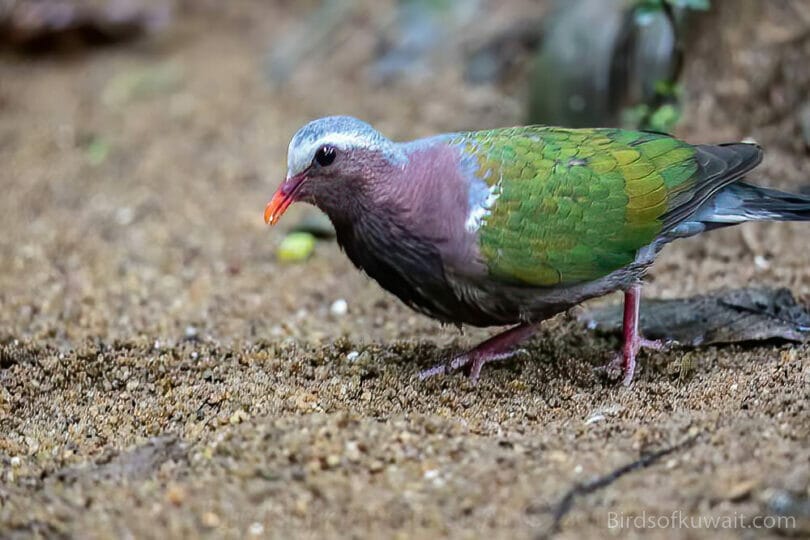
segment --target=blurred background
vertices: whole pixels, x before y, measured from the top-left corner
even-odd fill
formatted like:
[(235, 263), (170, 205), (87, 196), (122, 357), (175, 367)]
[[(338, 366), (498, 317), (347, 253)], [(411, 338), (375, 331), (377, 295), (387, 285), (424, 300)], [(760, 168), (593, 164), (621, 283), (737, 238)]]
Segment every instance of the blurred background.
[[(755, 139), (767, 149), (752, 182), (810, 193), (810, 0), (0, 0), (0, 537), (384, 537), (532, 538), (551, 524), (552, 507), (573, 486), (699, 432), (710, 434), (660, 466), (629, 475), (595, 496), (576, 498), (564, 525), (578, 537), (605, 537), (605, 510), (763, 515), (793, 512), (810, 531), (810, 437), (808, 345), (681, 349), (644, 357), (632, 390), (620, 390), (594, 372), (618, 348), (618, 339), (597, 335), (565, 314), (547, 322), (531, 345), (531, 359), (486, 368), (477, 388), (458, 375), (418, 383), (415, 373), (492, 334), (492, 329), (465, 329), (464, 335), (412, 312), (349, 265), (320, 214), (296, 204), (274, 230), (262, 222), (263, 208), (285, 175), (287, 142), (304, 122), (326, 115), (351, 113), (399, 141), (441, 132), (535, 123), (575, 126), (616, 125), (666, 131), (696, 143)], [(804, 307), (810, 304), (807, 223), (749, 224), (675, 243), (666, 249), (648, 277), (647, 297), (671, 298), (748, 285), (787, 287)]]
[[(297, 128), (314, 117), (348, 113), (369, 121), (392, 139), (407, 139), (444, 131), (486, 128), (532, 122), (567, 125), (619, 125), (674, 132), (696, 143), (754, 138), (767, 147), (766, 163), (757, 176), (765, 183), (788, 189), (807, 189), (810, 127), (810, 1), (700, 0), (463, 1), (431, 0), (219, 1), (207, 0), (5, 0), (0, 5), (0, 155), (3, 195), (1, 205), (0, 329), (11, 336), (51, 336), (64, 343), (91, 336), (155, 336), (171, 340), (195, 328), (223, 339), (279, 336), (312, 331), (317, 339), (336, 333), (328, 311), (335, 301), (354, 296), (354, 320), (340, 331), (364, 338), (414, 330), (398, 320), (433, 329), (354, 275), (332, 245), (318, 243), (315, 259), (303, 266), (279, 264), (277, 258), (299, 260), (310, 255), (309, 239), (278, 252), (285, 231), (264, 229), (261, 208), (285, 173), (286, 145)], [(690, 270), (657, 293), (674, 294), (694, 289), (692, 279), (711, 287), (746, 282), (755, 274), (808, 294), (807, 273), (789, 273), (793, 225), (722, 232), (733, 241), (713, 245), (697, 239), (657, 267), (662, 272), (687, 254), (699, 254)], [(328, 239), (329, 224), (301, 208), (285, 222)], [(730, 275), (711, 266), (713, 260), (742, 260)], [(376, 303), (395, 310), (391, 318)]]

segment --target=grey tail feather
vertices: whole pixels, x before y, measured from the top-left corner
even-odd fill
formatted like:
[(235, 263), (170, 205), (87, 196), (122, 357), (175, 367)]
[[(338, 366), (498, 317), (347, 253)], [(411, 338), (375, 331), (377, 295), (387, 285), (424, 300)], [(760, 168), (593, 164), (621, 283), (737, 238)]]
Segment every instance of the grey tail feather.
[(810, 196), (789, 193), (769, 188), (761, 187), (738, 181), (723, 188), (702, 207), (695, 217), (697, 221), (703, 222), (709, 228), (716, 228), (751, 221), (810, 221)]
[(677, 197), (683, 200), (676, 200), (673, 208), (664, 217), (665, 229), (694, 219), (695, 214), (710, 206), (714, 197), (726, 187), (739, 181), (762, 161), (763, 153), (762, 149), (758, 144), (742, 143), (729, 143), (718, 145), (695, 145), (695, 157), (698, 167), (699, 180), (694, 189), (685, 192)]

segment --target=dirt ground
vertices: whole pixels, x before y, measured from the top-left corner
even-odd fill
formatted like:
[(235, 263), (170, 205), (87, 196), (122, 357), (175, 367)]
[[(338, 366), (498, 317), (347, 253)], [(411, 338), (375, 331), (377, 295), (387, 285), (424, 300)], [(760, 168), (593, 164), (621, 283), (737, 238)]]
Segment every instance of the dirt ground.
[[(293, 2), (188, 3), (168, 33), (136, 44), (64, 56), (0, 57), (0, 538), (391, 537), (503, 538), (640, 536), (698, 538), (704, 537), (810, 536), (810, 344), (680, 350), (644, 355), (633, 387), (617, 387), (592, 369), (608, 361), (619, 340), (592, 334), (566, 315), (551, 320), (529, 347), (531, 358), (486, 367), (477, 387), (458, 375), (419, 382), (414, 374), (493, 332), (445, 328), (408, 310), (354, 269), (333, 243), (321, 242), (307, 263), (282, 266), (274, 258), (283, 230), (269, 230), (260, 219), (264, 205), (284, 173), (287, 141), (303, 121), (326, 114), (349, 113), (367, 119), (393, 138), (403, 139), (441, 131), (520, 123), (521, 98), (494, 87), (465, 88), (458, 70), (448, 69), (434, 77), (382, 86), (367, 83), (361, 68), (375, 51), (368, 32), (348, 32), (333, 49), (315, 52), (283, 88), (269, 84), (262, 67), (272, 40), (295, 26), (305, 9)], [(693, 43), (686, 69), (687, 114), (678, 134), (698, 143), (754, 137), (769, 150), (753, 179), (793, 191), (810, 184), (810, 161), (801, 137), (798, 110), (810, 97), (810, 3), (742, 1), (722, 10)], [(749, 284), (788, 286), (803, 303), (810, 304), (807, 224), (774, 224), (718, 232), (670, 246), (652, 271), (645, 295), (672, 297)], [(692, 437), (692, 443), (589, 494), (576, 498), (555, 532), (552, 514), (569, 488)], [(610, 516), (738, 516), (734, 529), (611, 529)], [(798, 517), (794, 527), (752, 529), (753, 517), (773, 515), (787, 508)], [(347, 314), (332, 314), (330, 304), (345, 298)], [(365, 20), (392, 3), (373, 3)], [(131, 90), (134, 72), (150, 82)], [(684, 378), (677, 374), (684, 361), (694, 366)]]

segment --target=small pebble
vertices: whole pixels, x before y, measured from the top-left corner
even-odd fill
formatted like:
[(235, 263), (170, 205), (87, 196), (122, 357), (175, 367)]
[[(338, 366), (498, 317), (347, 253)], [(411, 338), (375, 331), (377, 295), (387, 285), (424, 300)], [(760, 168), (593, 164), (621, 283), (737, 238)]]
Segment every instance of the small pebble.
[(344, 299), (339, 299), (334, 301), (330, 307), (330, 313), (334, 316), (341, 316), (345, 315), (348, 311), (348, 302)]
[(728, 500), (737, 502), (746, 499), (759, 484), (758, 480), (752, 479), (748, 479), (746, 480), (740, 481), (728, 487), (724, 494), (725, 498)]
[(600, 413), (596, 413), (592, 415), (584, 422), (586, 426), (587, 425), (588, 425), (599, 422), (605, 419), (605, 415)]
[(355, 441), (348, 441), (345, 446), (345, 454), (348, 460), (355, 463), (360, 461), (361, 457), (361, 452), (358, 443)]
[(236, 425), (241, 423), (249, 418), (248, 414), (243, 410), (239, 409), (230, 416), (229, 421), (230, 425)]
[(294, 503), (293, 512), (295, 516), (303, 517), (307, 515), (309, 510), (309, 505), (307, 499), (300, 498)]
[(350, 351), (346, 356), (347, 361), (352, 362), (356, 360), (360, 355), (361, 354), (357, 351)]
[(133, 209), (130, 207), (123, 207), (118, 209), (115, 213), (115, 219), (118, 224), (124, 226), (130, 225), (133, 222), (135, 214)]
[(185, 492), (181, 486), (175, 485), (170, 485), (166, 491), (166, 500), (172, 504), (177, 506), (183, 503), (186, 496)]
[(220, 524), (220, 518), (214, 513), (209, 511), (204, 513), (201, 517), (202, 525), (208, 528), (217, 528)]

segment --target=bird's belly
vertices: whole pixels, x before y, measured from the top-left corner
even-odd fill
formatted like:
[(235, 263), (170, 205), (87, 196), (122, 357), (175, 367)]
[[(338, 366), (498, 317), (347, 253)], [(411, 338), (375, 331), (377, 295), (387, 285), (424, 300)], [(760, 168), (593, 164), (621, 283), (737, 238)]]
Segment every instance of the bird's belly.
[(494, 283), (459, 283), (457, 280), (454, 284), (454, 290), (459, 303), (464, 307), (458, 311), (466, 315), (461, 323), (477, 326), (496, 326), (543, 320), (569, 308), (577, 302), (552, 297), (550, 291), (537, 287), (523, 288)]
[(414, 275), (396, 280), (396, 285), (392, 287), (392, 281), (384, 276), (380, 280), (372, 273), (368, 273), (384, 288), (398, 297), (407, 305), (416, 311), (442, 322), (459, 325), (463, 324), (481, 327), (509, 325), (530, 321), (542, 320), (568, 308), (577, 303), (558, 298), (544, 289), (507, 287), (465, 282), (452, 278), (439, 283), (431, 279), (425, 280), (414, 280)]
[(467, 280), (453, 277), (449, 280), (459, 303), (465, 307), (459, 311), (468, 315), (462, 323), (477, 326), (490, 326), (542, 321), (592, 298), (599, 297), (617, 290), (621, 290), (642, 278), (647, 266), (630, 265), (594, 281), (551, 287), (524, 287), (489, 279), (481, 280)]
[(399, 238), (393, 251), (388, 243), (369, 243), (367, 239), (375, 236), (364, 236), (362, 242), (353, 241), (357, 236), (346, 237), (337, 226), (339, 242), (355, 265), (414, 310), (445, 323), (464, 324), (481, 327), (498, 326), (541, 321), (591, 298), (624, 288), (641, 277), (652, 258), (637, 261), (602, 278), (589, 282), (550, 287), (524, 286), (504, 282), (482, 272), (467, 273), (453, 271), (461, 265), (447, 264), (433, 244), (410, 237)]
[(470, 279), (450, 274), (393, 272), (391, 268), (365, 267), (368, 275), (414, 310), (444, 323), (463, 324), (480, 327), (499, 326), (542, 321), (585, 301), (626, 287), (640, 278), (644, 269), (630, 267), (626, 268), (594, 281), (558, 287), (523, 287), (488, 279)]

